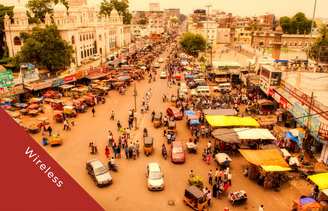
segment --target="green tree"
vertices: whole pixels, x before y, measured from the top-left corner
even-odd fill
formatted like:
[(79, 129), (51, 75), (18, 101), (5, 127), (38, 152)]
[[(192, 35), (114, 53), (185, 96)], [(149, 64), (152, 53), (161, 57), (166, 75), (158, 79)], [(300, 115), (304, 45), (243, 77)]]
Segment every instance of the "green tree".
[(202, 55), (199, 59), (199, 60), (201, 63), (205, 63), (206, 62), (206, 58)]
[(37, 65), (50, 71), (56, 71), (61, 69), (65, 69), (65, 67), (70, 65), (72, 62), (75, 63), (74, 56), (73, 58), (74, 51), (72, 45), (69, 45), (69, 43), (61, 38), (58, 30), (56, 24), (51, 24), (53, 25), (48, 25), (44, 28), (37, 27), (33, 27), (31, 33), (25, 32), (20, 32), (20, 36), (24, 44), (21, 48), (20, 54), (16, 55), (17, 56), (16, 60), (23, 62), (28, 62)]
[(101, 2), (99, 14), (99, 16), (103, 15), (110, 16), (110, 14), (114, 7), (120, 16), (123, 16), (123, 23), (126, 24), (131, 24), (132, 16), (128, 9), (129, 7), (129, 1), (127, 0), (120, 0), (122, 1), (117, 0), (113, 0), (107, 1), (108, 0), (103, 0), (103, 2)]
[(182, 22), (186, 20), (187, 18), (187, 16), (183, 14), (180, 14), (180, 21)]
[(262, 31), (262, 25), (260, 25), (259, 28), (260, 31)]
[(147, 21), (146, 19), (140, 19), (139, 24), (144, 25), (148, 22)]
[(180, 21), (176, 18), (171, 18), (171, 22), (174, 23), (179, 23)]
[[(297, 12), (292, 18), (290, 18), (286, 16), (280, 18), (280, 24), (283, 29), (283, 32), (286, 34), (297, 34), (298, 31), (301, 34), (303, 34), (305, 30), (306, 34), (309, 34), (311, 29), (312, 21), (305, 17), (305, 14), (301, 12)], [(314, 22), (313, 27), (316, 28), (317, 26), (316, 22)]]
[(255, 22), (254, 27), (255, 32), (258, 28), (258, 26)]
[(317, 58), (318, 52), (320, 46), (328, 46), (328, 29), (326, 25), (323, 24), (319, 26), (318, 32), (319, 32), (321, 36), (316, 38), (316, 39), (315, 43), (311, 46), (310, 50), (309, 57), (315, 59)]
[(253, 28), (253, 24), (250, 24), (249, 27), (250, 30), (254, 29)]
[(179, 42), (181, 46), (185, 49), (188, 54), (189, 54), (193, 51), (198, 50), (202, 51), (205, 50), (206, 41), (204, 37), (203, 36), (199, 34), (196, 34), (189, 32), (185, 33), (184, 33), (180, 41)]
[(28, 10), (27, 13), (29, 23), (35, 23), (39, 24), (40, 22), (44, 23), (45, 21), (45, 17), (46, 13), (50, 13), (49, 14), (52, 19), (53, 13), (53, 6), (51, 5), (57, 4), (59, 1), (64, 4), (67, 9), (69, 8), (68, 1), (66, 0), (29, 0), (26, 6), (34, 15), (32, 15)]
[[(0, 59), (4, 57), (3, 56), (9, 57), (8, 56), (10, 55), (4, 55), (5, 53), (4, 49), (3, 48), (5, 45), (4, 38), (5, 34), (3, 30), (4, 30), (4, 17), (6, 12), (10, 19), (12, 19), (13, 15), (13, 6), (7, 7), (9, 6), (6, 6), (0, 5)], [(11, 38), (7, 38), (8, 41)]]

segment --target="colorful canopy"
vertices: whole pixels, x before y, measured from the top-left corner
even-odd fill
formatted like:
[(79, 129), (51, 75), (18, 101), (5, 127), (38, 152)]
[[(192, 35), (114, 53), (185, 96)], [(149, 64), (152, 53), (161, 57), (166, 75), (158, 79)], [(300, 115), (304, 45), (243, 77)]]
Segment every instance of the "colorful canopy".
[(234, 128), (234, 130), (238, 135), (240, 140), (241, 139), (249, 139), (253, 140), (258, 139), (266, 139), (275, 140), (275, 138), (268, 129), (256, 128)]
[(207, 115), (205, 116), (208, 123), (213, 127), (218, 127), (237, 126), (249, 126), (258, 127), (260, 126), (258, 122), (254, 119), (251, 117), (244, 117), (226, 116), (219, 115), (211, 116)]
[(246, 160), (251, 163), (255, 165), (271, 166), (290, 167), (282, 156), (278, 149), (262, 150), (247, 150), (239, 149), (239, 151)]
[(316, 185), (318, 185), (320, 190), (327, 189), (328, 187), (328, 173), (321, 173), (319, 174), (308, 176), (309, 179), (313, 181)]
[(221, 128), (213, 131), (212, 134), (215, 138), (221, 141), (229, 143), (240, 143), (241, 141), (238, 136), (236, 132), (232, 129), (225, 128)]
[(267, 172), (274, 172), (289, 171), (293, 169), (285, 167), (277, 166), (265, 166), (261, 165), (262, 168)]
[(200, 120), (191, 119), (190, 122), (191, 125), (200, 124), (199, 121)]
[(317, 208), (321, 209), (322, 208), (318, 202), (314, 199), (311, 197), (305, 196), (301, 196), (299, 200), (294, 200), (293, 202), (297, 204), (302, 210), (311, 210)]
[(236, 115), (236, 113), (234, 109), (204, 109), (203, 112), (206, 115), (219, 115), (232, 116)]

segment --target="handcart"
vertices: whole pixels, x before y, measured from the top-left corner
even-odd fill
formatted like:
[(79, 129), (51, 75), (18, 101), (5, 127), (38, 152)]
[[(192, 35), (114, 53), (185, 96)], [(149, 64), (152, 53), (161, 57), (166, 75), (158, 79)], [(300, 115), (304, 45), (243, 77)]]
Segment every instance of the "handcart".
[(247, 193), (243, 190), (239, 190), (241, 191), (237, 191), (229, 192), (228, 197), (229, 200), (233, 206), (237, 206), (243, 204), (247, 201)]

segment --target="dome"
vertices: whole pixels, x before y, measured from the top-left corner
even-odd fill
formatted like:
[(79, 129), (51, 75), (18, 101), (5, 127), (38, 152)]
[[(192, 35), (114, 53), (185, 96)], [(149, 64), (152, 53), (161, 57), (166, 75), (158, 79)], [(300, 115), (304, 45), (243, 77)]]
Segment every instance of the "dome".
[(63, 14), (67, 12), (67, 8), (60, 2), (59, 3), (55, 5), (54, 9), (54, 13)]
[(114, 9), (113, 9), (110, 14), (111, 17), (117, 17), (118, 16), (118, 12)]
[(7, 12), (4, 17), (4, 19), (9, 19), (9, 15), (8, 17)]
[(281, 26), (279, 25), (276, 29), (275, 31), (281, 33), (283, 31)]
[(17, 16), (15, 17), (20, 16), (21, 16), (22, 13), (25, 13), (26, 15), (26, 9), (23, 5), (22, 6), (19, 2), (18, 5), (16, 5), (13, 9), (14, 16)]

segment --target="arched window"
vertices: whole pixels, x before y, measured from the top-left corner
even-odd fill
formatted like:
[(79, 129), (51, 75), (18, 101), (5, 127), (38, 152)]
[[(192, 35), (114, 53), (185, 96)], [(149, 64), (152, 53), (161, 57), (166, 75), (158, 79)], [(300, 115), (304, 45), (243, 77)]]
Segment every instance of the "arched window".
[(102, 49), (101, 47), (99, 51), (100, 53), (101, 55), (102, 53)]
[(99, 41), (103, 40), (102, 39), (101, 35), (99, 35)]
[(294, 45), (295, 46), (297, 46), (297, 42), (295, 40)]
[(85, 35), (83, 35), (83, 42), (85, 39)]
[(292, 46), (292, 42), (290, 40), (289, 46)]
[(86, 36), (86, 40), (88, 40), (88, 33)]
[(82, 35), (80, 35), (80, 41), (82, 41)]
[(75, 44), (75, 37), (73, 35), (71, 39), (71, 44)]
[(89, 38), (91, 41), (91, 34), (89, 34)]
[(94, 39), (94, 36), (92, 32), (92, 39)]
[(21, 41), (19, 37), (16, 36), (14, 39), (14, 45), (21, 45)]
[(300, 41), (298, 45), (301, 46), (302, 46), (302, 42)]
[(307, 41), (306, 43), (305, 41), (304, 47), (307, 47), (308, 45)]

